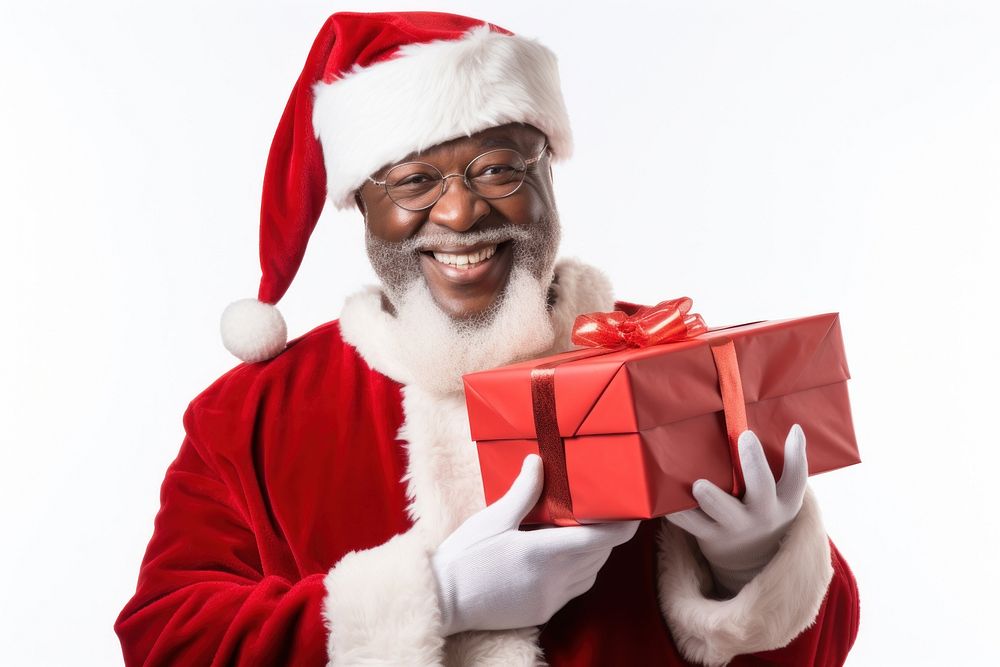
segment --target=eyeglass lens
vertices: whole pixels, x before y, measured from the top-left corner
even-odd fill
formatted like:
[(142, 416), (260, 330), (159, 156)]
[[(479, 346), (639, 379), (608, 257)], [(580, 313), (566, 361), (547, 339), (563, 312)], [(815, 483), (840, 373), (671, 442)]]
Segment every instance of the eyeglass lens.
[[(481, 197), (491, 199), (506, 197), (515, 192), (524, 180), (526, 165), (524, 158), (517, 152), (509, 149), (498, 149), (479, 156), (467, 166), (464, 176), (469, 188)], [(390, 198), (398, 205), (408, 210), (422, 210), (434, 205), (445, 191), (444, 177), (438, 169), (428, 163), (410, 162), (394, 166), (385, 176), (385, 187)]]

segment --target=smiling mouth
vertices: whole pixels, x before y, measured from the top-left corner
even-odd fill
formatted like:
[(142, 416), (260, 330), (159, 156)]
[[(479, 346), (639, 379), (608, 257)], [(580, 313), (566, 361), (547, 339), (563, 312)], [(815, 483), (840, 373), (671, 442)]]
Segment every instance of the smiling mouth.
[(427, 247), (419, 253), (425, 278), (441, 289), (463, 291), (488, 289), (503, 284), (512, 267), (513, 239), (509, 239), (499, 242), (485, 242), (467, 245), (448, 245), (442, 244), (435, 247)]
[(442, 252), (434, 250), (428, 250), (425, 254), (429, 255), (442, 264), (454, 267), (460, 270), (466, 271), (474, 268), (487, 261), (496, 253), (498, 244), (495, 243), (472, 251), (465, 251), (460, 253), (454, 252)]
[(423, 251), (424, 254), (432, 258), (437, 262), (450, 268), (465, 271), (479, 267), (490, 260), (495, 254), (499, 246), (504, 244), (491, 244), (470, 250), (464, 249), (460, 252), (456, 251), (430, 250)]

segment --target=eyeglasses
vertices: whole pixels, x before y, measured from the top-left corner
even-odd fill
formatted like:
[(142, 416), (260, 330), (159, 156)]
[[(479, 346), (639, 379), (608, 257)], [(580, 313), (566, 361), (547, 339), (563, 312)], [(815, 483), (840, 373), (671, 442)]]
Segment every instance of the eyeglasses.
[(398, 206), (409, 211), (421, 211), (434, 206), (446, 190), (446, 181), (453, 177), (461, 177), (469, 190), (484, 199), (500, 199), (514, 194), (522, 184), (529, 167), (540, 161), (549, 147), (546, 143), (537, 156), (527, 160), (517, 151), (510, 149), (497, 149), (480, 154), (469, 163), (463, 172), (444, 175), (433, 165), (422, 162), (407, 162), (393, 166), (382, 181), (369, 177), (371, 183), (384, 188), (389, 198)]

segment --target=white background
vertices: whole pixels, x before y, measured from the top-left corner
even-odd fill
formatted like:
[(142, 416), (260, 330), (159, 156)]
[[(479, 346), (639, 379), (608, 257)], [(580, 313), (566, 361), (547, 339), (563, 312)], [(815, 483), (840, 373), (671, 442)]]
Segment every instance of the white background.
[[(990, 2), (409, 2), (355, 4), (358, 9), (441, 9), (482, 17), (548, 44), (558, 55), (576, 138), (576, 157), (555, 171), (567, 253), (601, 265), (612, 276), (620, 297), (649, 302), (686, 293), (712, 324), (840, 311), (853, 378), (850, 385), (863, 464), (814, 478), (829, 532), (853, 567), (861, 589), (862, 625), (849, 665), (966, 665), (998, 655), (996, 549), (1000, 542), (994, 486), (998, 473), (996, 300), (1000, 169), (1000, 7)], [(0, 368), (0, 662), (11, 665), (114, 665), (122, 660), (111, 623), (131, 593), (158, 504), (158, 486), (182, 439), (181, 415), (190, 398), (235, 363), (218, 342), (217, 317), (230, 300), (256, 294), (259, 190), (272, 133), (314, 37), (327, 15), (346, 2), (2, 2), (0, 11), (0, 282), (3, 286)], [(363, 254), (360, 216), (330, 209), (321, 220), (297, 280), (281, 305), (293, 336), (337, 316), (344, 297), (372, 278)]]

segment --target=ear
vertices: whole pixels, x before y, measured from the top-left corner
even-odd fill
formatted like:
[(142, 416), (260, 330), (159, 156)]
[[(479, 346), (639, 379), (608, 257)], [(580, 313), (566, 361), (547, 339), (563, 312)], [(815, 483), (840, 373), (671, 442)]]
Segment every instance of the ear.
[(362, 197), (361, 197), (360, 189), (355, 191), (354, 195), (354, 199), (357, 207), (360, 212), (364, 215), (366, 214), (366, 209), (365, 204)]

